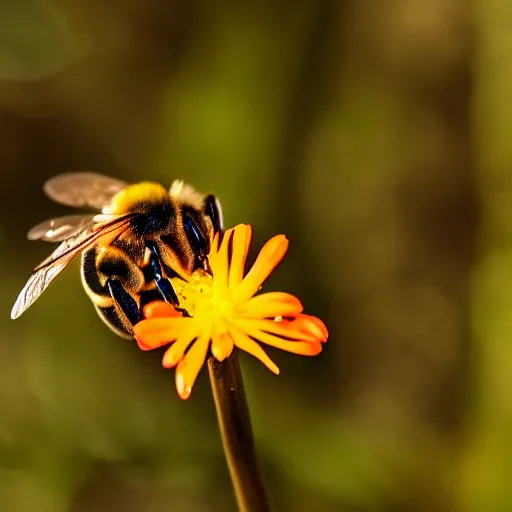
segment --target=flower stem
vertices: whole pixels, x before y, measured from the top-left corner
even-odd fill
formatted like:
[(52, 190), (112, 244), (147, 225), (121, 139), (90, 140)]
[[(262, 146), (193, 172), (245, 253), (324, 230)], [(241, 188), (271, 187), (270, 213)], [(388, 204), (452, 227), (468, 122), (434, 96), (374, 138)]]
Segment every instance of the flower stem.
[(258, 467), (249, 410), (245, 393), (243, 380), (236, 348), (230, 356), (221, 363), (212, 356), (208, 360), (209, 374), (224, 448), (240, 512), (265, 512), (270, 511), (268, 500)]

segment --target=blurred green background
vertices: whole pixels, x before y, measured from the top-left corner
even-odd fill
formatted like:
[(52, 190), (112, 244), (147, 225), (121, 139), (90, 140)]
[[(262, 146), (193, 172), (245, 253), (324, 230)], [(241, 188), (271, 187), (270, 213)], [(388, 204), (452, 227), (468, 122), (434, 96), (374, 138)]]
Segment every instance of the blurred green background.
[(332, 334), (321, 355), (311, 359), (268, 350), (282, 370), (277, 378), (247, 355), (241, 356), (261, 464), (275, 511), (408, 512), (425, 511), (502, 512), (512, 511), (512, 115), (512, 5), (505, 0), (316, 0), (236, 2), (183, 0), (0, 0), (0, 260), (3, 270), (0, 279), (0, 511), (11, 512), (99, 512), (228, 511), (236, 508), (220, 441), (207, 375), (203, 372), (188, 403), (177, 398), (173, 373), (160, 367), (160, 353), (141, 353), (134, 344), (115, 337), (100, 321), (82, 289), (76, 262), (16, 323), (9, 319), (10, 308), (33, 267), (48, 255), (51, 246), (25, 240), (27, 230), (42, 219), (70, 212), (44, 198), (41, 185), (51, 176), (71, 170), (91, 170), (133, 181), (152, 179), (168, 185), (178, 177), (221, 197), (227, 227), (243, 221), (255, 226), (255, 248), (275, 233), (286, 233), (291, 241), (289, 254), (266, 288), (296, 292), (310, 312), (324, 318)]

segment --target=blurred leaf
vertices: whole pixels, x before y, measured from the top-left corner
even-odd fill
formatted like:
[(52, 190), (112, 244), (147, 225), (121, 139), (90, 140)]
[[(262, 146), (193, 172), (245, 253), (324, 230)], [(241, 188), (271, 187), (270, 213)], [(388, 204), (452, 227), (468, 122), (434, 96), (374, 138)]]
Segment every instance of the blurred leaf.
[(0, 5), (0, 80), (17, 81), (32, 81), (42, 79), (60, 71), (84, 56), (84, 48), (78, 42), (62, 13), (49, 0), (1, 0)]

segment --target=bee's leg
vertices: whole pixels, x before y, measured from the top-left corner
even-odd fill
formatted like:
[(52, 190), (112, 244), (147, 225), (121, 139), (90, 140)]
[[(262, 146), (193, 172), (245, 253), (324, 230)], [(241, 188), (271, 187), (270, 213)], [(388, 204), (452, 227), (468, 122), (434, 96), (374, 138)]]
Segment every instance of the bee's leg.
[[(119, 335), (126, 337), (133, 337), (132, 325), (141, 319), (136, 292), (134, 297), (125, 290), (129, 289), (138, 290), (142, 287), (135, 283), (138, 272), (132, 268), (132, 288), (126, 288), (119, 276), (123, 274), (120, 264), (123, 260), (121, 255), (114, 248), (110, 247), (99, 256), (97, 248), (94, 247), (85, 251), (82, 256), (82, 267), (81, 271), (84, 288), (95, 305), (100, 316), (111, 329)], [(118, 264), (117, 273), (107, 272), (113, 270), (114, 263)], [(128, 265), (125, 274), (130, 274), (130, 266)]]
[(155, 283), (159, 292), (165, 301), (175, 306), (179, 305), (179, 300), (171, 283), (167, 278), (163, 276), (162, 268), (160, 262), (160, 258), (157, 246), (154, 242), (150, 241), (146, 244), (150, 252), (149, 261), (155, 277)]
[(107, 285), (112, 299), (116, 302), (131, 324), (134, 325), (143, 319), (141, 312), (137, 303), (129, 293), (124, 288), (121, 282), (117, 279), (111, 277), (107, 281)]
[(213, 225), (214, 233), (221, 231), (223, 226), (222, 211), (220, 203), (217, 199), (213, 194), (208, 194), (205, 198), (203, 202), (204, 213), (211, 219)]
[[(208, 239), (204, 236), (192, 214), (186, 210), (183, 214), (183, 222), (184, 230), (193, 252), (200, 263), (206, 259), (209, 249)], [(196, 265), (200, 267), (201, 265)]]

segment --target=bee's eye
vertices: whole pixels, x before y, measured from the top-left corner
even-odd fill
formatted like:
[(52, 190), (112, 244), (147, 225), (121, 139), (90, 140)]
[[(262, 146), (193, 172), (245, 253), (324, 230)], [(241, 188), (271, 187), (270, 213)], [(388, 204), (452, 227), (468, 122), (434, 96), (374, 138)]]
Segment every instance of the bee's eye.
[(186, 235), (194, 253), (199, 256), (204, 254), (205, 250), (207, 250), (205, 240), (198, 226), (190, 214), (190, 213), (185, 211), (183, 215), (183, 222), (184, 228)]

